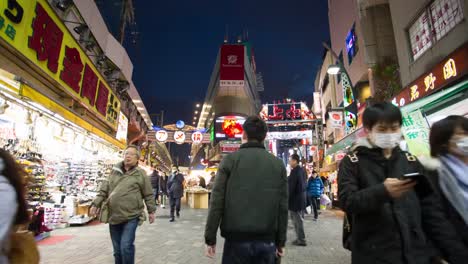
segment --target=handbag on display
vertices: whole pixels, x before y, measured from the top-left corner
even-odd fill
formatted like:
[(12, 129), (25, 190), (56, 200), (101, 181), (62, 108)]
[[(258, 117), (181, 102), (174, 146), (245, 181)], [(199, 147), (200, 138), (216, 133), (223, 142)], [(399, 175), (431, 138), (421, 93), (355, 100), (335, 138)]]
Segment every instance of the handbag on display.
[(13, 232), (10, 236), (9, 247), (8, 254), (7, 254), (10, 264), (39, 264), (40, 257), (38, 248), (35, 239), (31, 231), (23, 230), (25, 231), (19, 231)]

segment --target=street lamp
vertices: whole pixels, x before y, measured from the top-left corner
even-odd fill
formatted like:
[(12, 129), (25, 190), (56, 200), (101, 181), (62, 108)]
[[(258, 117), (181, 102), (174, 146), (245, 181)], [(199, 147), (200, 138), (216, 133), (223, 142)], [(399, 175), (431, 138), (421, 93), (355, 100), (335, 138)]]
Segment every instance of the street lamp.
[(337, 75), (340, 71), (341, 69), (339, 65), (333, 64), (331, 66), (330, 64), (327, 70), (327, 73), (331, 75)]

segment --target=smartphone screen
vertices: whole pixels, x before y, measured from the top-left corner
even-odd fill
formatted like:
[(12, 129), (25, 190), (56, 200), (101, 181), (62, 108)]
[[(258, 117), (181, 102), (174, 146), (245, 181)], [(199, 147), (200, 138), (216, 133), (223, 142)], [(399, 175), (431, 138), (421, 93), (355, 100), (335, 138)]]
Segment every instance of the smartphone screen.
[(401, 179), (415, 179), (421, 176), (422, 175), (418, 172), (414, 173), (409, 173), (402, 175)]

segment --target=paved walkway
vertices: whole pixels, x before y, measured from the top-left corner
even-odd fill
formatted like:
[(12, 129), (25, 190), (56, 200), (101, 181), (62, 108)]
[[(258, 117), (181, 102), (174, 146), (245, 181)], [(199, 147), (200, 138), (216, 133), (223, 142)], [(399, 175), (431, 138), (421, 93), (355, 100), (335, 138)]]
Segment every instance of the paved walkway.
[[(185, 209), (181, 212), (182, 216), (180, 220), (175, 223), (168, 223), (168, 209), (160, 209), (155, 224), (151, 225), (146, 223), (138, 229), (136, 243), (136, 263), (143, 264), (202, 264), (221, 263), (222, 241), (221, 237), (218, 241), (217, 257), (213, 260), (204, 257), (204, 246), (203, 233), (207, 210), (199, 210)], [(72, 227), (53, 231), (52, 236), (56, 238), (57, 242), (50, 240), (49, 245), (40, 245), (42, 264), (113, 264), (112, 248), (107, 225), (100, 224), (79, 227)], [(318, 222), (313, 222), (311, 216), (306, 216), (305, 229), (308, 242), (308, 247), (294, 247), (289, 243), (296, 238), (291, 227), (288, 232), (288, 242), (286, 250), (286, 256), (281, 263), (300, 264), (314, 264), (318, 263), (331, 264), (350, 264), (350, 254), (341, 247), (341, 235), (342, 221), (339, 215), (332, 211), (325, 211)]]

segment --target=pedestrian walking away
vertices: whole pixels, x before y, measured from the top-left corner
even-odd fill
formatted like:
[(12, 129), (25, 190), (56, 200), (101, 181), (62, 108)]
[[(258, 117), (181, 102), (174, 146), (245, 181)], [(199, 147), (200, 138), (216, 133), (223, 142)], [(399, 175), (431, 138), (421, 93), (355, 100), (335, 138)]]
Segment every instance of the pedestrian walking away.
[(142, 224), (146, 219), (146, 215), (144, 211), (144, 201), (149, 214), (149, 221), (152, 225), (155, 219), (156, 204), (150, 179), (142, 168), (138, 167), (138, 162), (140, 158), (140, 149), (136, 146), (128, 146), (124, 153), (124, 161), (115, 165), (107, 181), (103, 182), (95, 199), (92, 204), (90, 215), (94, 216), (99, 213), (100, 220), (105, 223), (109, 223), (110, 233), (114, 252), (115, 264), (131, 264), (135, 263), (135, 248), (134, 243), (137, 226)]
[(291, 155), (289, 163), (292, 169), (289, 178), (288, 176), (289, 199), (289, 210), (292, 222), (294, 226), (297, 239), (291, 243), (297, 246), (307, 246), (305, 235), (302, 213), (305, 209), (306, 199), (304, 190), (306, 190), (305, 181), (304, 182), (305, 173), (304, 169), (300, 166), (299, 161), (299, 156), (296, 154)]
[[(428, 264), (441, 257), (453, 264), (467, 263), (468, 257), (468, 252), (453, 227), (448, 220), (438, 197), (428, 179), (423, 176), (424, 170), (419, 161), (412, 155), (399, 148), (401, 137), (402, 115), (399, 108), (390, 103), (378, 103), (367, 107), (363, 115), (363, 124), (368, 136), (357, 141), (351, 149), (351, 153), (341, 161), (338, 178), (339, 199), (350, 223), (350, 247), (352, 254), (352, 264), (379, 263), (406, 264)], [(405, 175), (422, 175), (414, 179), (407, 179)]]
[(314, 220), (317, 221), (318, 217), (318, 210), (320, 206), (320, 202), (317, 201), (319, 201), (321, 196), (324, 192), (324, 185), (321, 179), (318, 175), (316, 171), (314, 171), (308, 181), (307, 190), (308, 197), (311, 203), (314, 215)]
[(172, 166), (172, 174), (169, 178), (167, 184), (167, 188), (170, 205), (170, 222), (175, 222), (175, 216), (180, 217), (181, 203), (181, 199), (184, 194), (184, 177), (178, 170), (177, 166)]
[(239, 151), (224, 157), (219, 167), (214, 186), (205, 231), (206, 252), (207, 256), (213, 258), (216, 252), (217, 231), (220, 226), (222, 235), (225, 239), (222, 261), (223, 264), (273, 264), (284, 255), (284, 248), (286, 241), (288, 214), (288, 197), (286, 169), (282, 161), (270, 154), (264, 147), (264, 141), (267, 131), (266, 123), (257, 116), (248, 117), (243, 126), (242, 144)]

